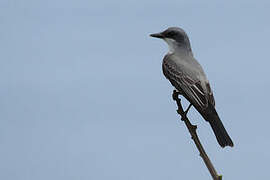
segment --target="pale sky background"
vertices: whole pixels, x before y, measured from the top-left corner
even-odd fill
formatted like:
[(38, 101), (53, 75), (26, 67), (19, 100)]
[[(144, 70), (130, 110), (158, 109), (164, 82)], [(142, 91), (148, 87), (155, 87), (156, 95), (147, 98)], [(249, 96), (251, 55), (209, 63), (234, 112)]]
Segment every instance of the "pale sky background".
[(269, 77), (270, 1), (227, 1), (223, 3), (216, 1), (201, 3), (197, 1), (168, 1), (160, 0), (138, 1), (117, 0), (113, 1), (73, 0), (23, 0), (0, 0), (0, 176), (0, 180), (169, 180), (192, 179), (212, 179), (209, 174), (194, 145), (186, 128), (176, 113), (176, 105), (171, 98), (172, 86), (162, 75), (161, 66), (162, 59), (167, 51), (167, 45), (160, 40), (148, 37), (150, 33), (159, 32), (170, 26), (179, 26), (186, 30), (190, 38), (194, 54), (204, 68), (214, 91), (216, 107), (225, 126), (235, 143), (235, 147), (222, 149), (217, 143), (209, 124), (202, 119), (194, 109), (188, 114), (192, 122), (198, 125), (198, 133), (204, 146), (219, 173), (223, 174), (224, 179), (269, 179), (270, 146), (269, 135), (269, 100), (270, 82)]

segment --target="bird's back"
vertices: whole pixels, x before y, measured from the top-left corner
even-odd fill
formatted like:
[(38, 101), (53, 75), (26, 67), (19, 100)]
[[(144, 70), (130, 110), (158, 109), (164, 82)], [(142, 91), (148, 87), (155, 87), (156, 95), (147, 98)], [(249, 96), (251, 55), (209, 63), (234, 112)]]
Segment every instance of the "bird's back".
[(199, 80), (203, 82), (208, 82), (207, 78), (203, 70), (201, 65), (199, 63), (193, 56), (194, 55), (190, 55), (172, 54), (167, 54), (164, 58), (164, 60), (167, 59), (167, 61), (171, 61), (175, 63), (177, 69), (187, 75), (197, 80)]

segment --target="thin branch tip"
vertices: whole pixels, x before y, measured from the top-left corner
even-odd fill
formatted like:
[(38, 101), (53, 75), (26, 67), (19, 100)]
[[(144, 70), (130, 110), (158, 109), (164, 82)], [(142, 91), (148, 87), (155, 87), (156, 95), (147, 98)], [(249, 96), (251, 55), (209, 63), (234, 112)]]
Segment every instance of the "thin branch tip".
[(185, 124), (188, 129), (192, 139), (194, 142), (200, 154), (213, 179), (214, 180), (222, 180), (222, 176), (217, 174), (217, 173), (212, 163), (206, 153), (202, 145), (196, 132), (197, 126), (192, 124), (191, 123), (188, 118), (187, 116), (187, 112), (188, 112), (191, 106), (191, 103), (188, 107), (186, 111), (185, 112), (181, 103), (181, 99), (179, 97), (180, 92), (174, 90), (172, 96), (173, 100), (176, 101), (177, 107), (178, 105), (177, 113), (181, 116), (181, 120), (184, 121)]

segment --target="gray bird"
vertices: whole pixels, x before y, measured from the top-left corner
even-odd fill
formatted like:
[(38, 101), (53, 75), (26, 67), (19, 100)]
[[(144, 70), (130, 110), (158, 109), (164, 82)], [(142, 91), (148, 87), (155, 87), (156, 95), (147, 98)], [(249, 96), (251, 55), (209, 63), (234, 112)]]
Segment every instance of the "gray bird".
[(194, 57), (192, 51), (189, 39), (187, 35), (183, 29), (176, 27), (171, 27), (166, 30), (160, 33), (152, 34), (150, 36), (163, 39), (167, 43), (169, 47), (169, 51), (164, 57), (162, 66), (163, 72), (165, 76), (171, 83), (196, 109), (202, 116), (205, 120), (209, 122), (213, 130), (217, 140), (221, 147), (229, 146), (233, 147), (233, 143), (222, 123), (215, 109), (215, 102), (212, 90), (211, 90), (209, 82), (201, 66), (198, 62)]

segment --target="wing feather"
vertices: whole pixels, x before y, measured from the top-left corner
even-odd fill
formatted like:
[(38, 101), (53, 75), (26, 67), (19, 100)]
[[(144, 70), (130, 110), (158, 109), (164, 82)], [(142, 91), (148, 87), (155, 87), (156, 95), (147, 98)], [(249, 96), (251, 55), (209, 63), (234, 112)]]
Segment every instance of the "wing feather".
[[(208, 105), (208, 94), (203, 88), (200, 81), (197, 79), (192, 79), (188, 74), (183, 72), (179, 70), (173, 62), (167, 61), (165, 56), (162, 67), (163, 67), (163, 72), (167, 79), (169, 79), (173, 86), (177, 89), (184, 92), (186, 96), (186, 97), (193, 105), (198, 106), (203, 109), (207, 107)], [(209, 85), (210, 92), (212, 92)]]

